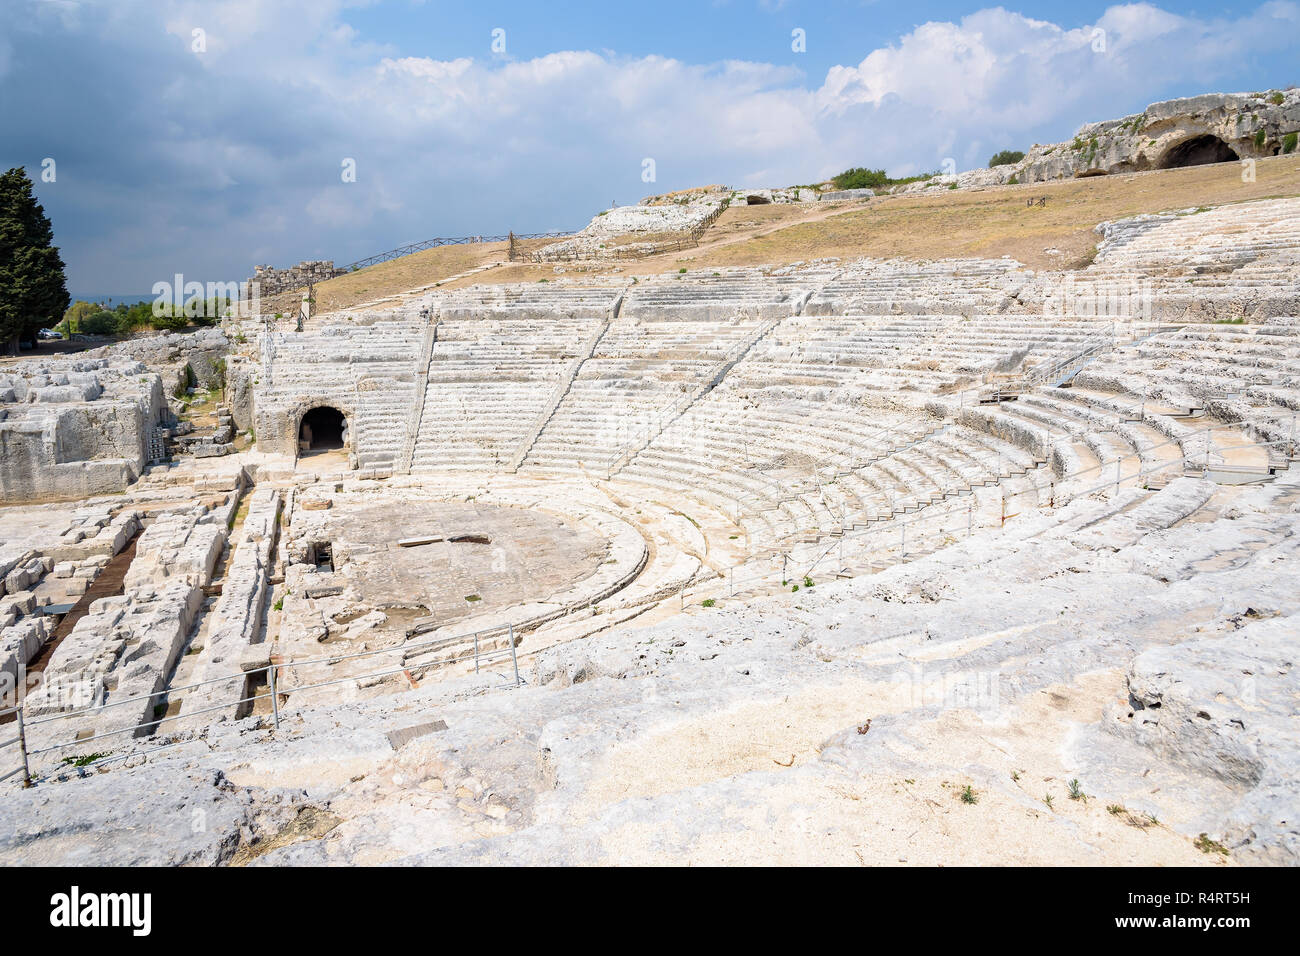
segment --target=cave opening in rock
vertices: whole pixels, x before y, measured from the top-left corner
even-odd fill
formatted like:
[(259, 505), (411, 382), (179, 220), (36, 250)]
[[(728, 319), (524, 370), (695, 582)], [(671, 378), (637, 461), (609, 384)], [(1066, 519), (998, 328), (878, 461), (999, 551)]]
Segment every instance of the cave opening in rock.
[(1238, 154), (1219, 137), (1209, 134), (1204, 134), (1184, 141), (1172, 147), (1166, 152), (1159, 165), (1166, 169), (1234, 161), (1239, 158)]

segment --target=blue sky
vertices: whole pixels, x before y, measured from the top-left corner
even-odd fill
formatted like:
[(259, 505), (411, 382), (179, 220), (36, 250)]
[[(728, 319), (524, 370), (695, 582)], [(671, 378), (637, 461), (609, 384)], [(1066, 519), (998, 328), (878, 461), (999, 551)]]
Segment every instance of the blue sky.
[[(355, 259), (428, 236), (575, 229), (608, 203), (705, 183), (778, 186), (819, 180), (853, 164), (904, 174), (936, 168), (950, 156), (961, 170), (984, 164), (994, 151), (1067, 138), (1081, 123), (1135, 112), (1154, 100), (1215, 90), (1254, 90), (1291, 85), (1300, 41), (1300, 0), (1179, 7), (1149, 3), (923, 4), (730, 0), (716, 3), (443, 3), (409, 0), (6, 0), (0, 31), (0, 167), (23, 165), (37, 178), (43, 159), (54, 159), (56, 179), (36, 185), (55, 226), (74, 292), (140, 293), (177, 272), (203, 282), (244, 278), (255, 263), (290, 264), (304, 258)], [(641, 181), (645, 158), (655, 159), (656, 182)], [(791, 49), (796, 28), (807, 38), (803, 53)], [(345, 160), (355, 161), (355, 182), (340, 175)]]

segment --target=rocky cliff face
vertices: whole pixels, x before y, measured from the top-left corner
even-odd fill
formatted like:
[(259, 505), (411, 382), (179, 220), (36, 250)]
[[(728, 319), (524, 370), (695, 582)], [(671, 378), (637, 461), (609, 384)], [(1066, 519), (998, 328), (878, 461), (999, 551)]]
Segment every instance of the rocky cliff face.
[(893, 192), (913, 193), (941, 187), (974, 188), (1015, 183), (1033, 183), (1059, 179), (1195, 165), (1241, 159), (1269, 157), (1298, 150), (1295, 141), (1287, 137), (1300, 131), (1300, 88), (1253, 93), (1209, 94), (1151, 104), (1142, 113), (1081, 126), (1072, 141), (1044, 145), (1036, 143), (1020, 163), (935, 177), (896, 188)]
[(1127, 172), (1278, 155), (1284, 151), (1286, 135), (1300, 129), (1300, 89), (1259, 93), (1211, 94), (1150, 104), (1143, 113), (1082, 126), (1071, 142), (1044, 146), (1036, 144), (1021, 163), (1009, 168), (1021, 183), (1090, 175)]

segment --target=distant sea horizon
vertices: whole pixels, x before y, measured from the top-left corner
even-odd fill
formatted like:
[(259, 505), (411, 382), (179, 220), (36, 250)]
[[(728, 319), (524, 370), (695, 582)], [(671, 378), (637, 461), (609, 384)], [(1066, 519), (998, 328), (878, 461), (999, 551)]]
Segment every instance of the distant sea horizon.
[(85, 301), (95, 303), (104, 303), (114, 307), (121, 303), (129, 305), (141, 302), (151, 302), (157, 297), (152, 294), (107, 294), (97, 293), (93, 294), (83, 293), (70, 293), (72, 302)]

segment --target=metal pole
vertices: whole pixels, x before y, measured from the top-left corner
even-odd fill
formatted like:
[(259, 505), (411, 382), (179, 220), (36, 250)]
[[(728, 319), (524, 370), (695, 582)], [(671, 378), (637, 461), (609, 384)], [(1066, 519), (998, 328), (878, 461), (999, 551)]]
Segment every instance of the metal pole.
[(972, 497), (968, 504), (968, 538), (973, 534), (973, 489), (972, 492)]
[(21, 702), (16, 712), (17, 719), (18, 739), (22, 758), (23, 788), (30, 788), (32, 784), (30, 773), (25, 731), (25, 724)]
[(1121, 478), (1121, 467), (1122, 457), (1117, 457), (1115, 463), (1116, 467), (1115, 488), (1116, 493), (1119, 491)]
[(280, 724), (278, 709), (278, 697), (276, 687), (276, 680), (275, 675), (276, 667), (273, 660), (268, 670), (269, 685), (274, 724), (277, 729)]
[(479, 632), (475, 631), (473, 636), (474, 640), (475, 672), (477, 675), (479, 672)]
[(513, 622), (509, 626), (509, 641), (512, 660), (515, 676), (516, 688), (521, 684), (518, 666), (513, 626)]

